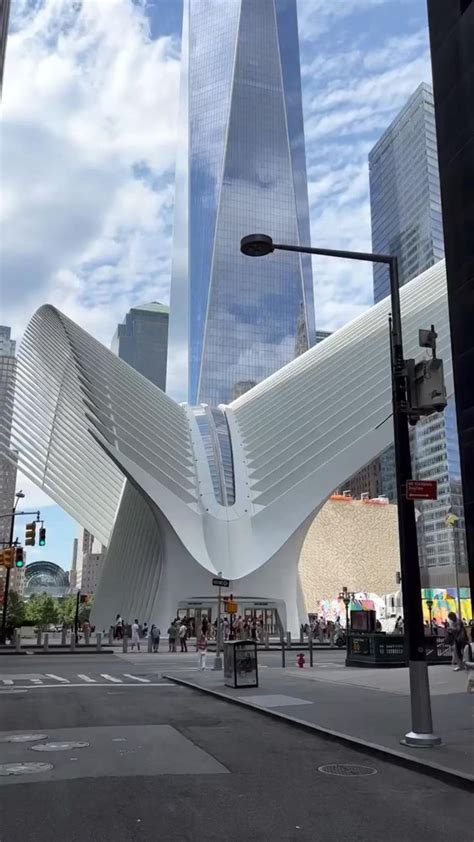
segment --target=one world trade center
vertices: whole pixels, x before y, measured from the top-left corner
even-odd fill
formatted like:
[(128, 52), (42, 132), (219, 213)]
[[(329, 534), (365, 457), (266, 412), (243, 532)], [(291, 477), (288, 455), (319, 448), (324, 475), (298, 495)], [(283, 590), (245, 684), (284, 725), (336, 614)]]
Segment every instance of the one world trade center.
[(180, 109), (177, 156), (168, 372), (169, 389), (176, 398), (216, 406), (228, 403), (315, 343), (312, 271), (309, 256), (281, 252), (262, 260), (250, 260), (239, 253), (240, 238), (247, 233), (266, 232), (277, 242), (309, 243), (310, 237), (297, 20), (296, 0), (184, 0)]

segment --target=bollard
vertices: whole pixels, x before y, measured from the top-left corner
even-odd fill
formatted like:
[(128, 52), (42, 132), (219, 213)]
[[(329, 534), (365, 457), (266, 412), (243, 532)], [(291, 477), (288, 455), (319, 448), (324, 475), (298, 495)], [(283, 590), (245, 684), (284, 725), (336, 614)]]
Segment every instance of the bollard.
[(114, 627), (112, 626), (110, 626), (108, 637), (108, 642), (109, 646), (112, 646), (113, 645), (113, 641)]
[(41, 642), (42, 638), (41, 628), (38, 628), (37, 635), (36, 644), (37, 646), (41, 646)]
[(303, 645), (304, 643), (304, 633), (303, 626), (300, 626), (300, 644)]
[(85, 630), (84, 628), (84, 643), (87, 647), (89, 645), (90, 641), (90, 629), (86, 628)]
[(74, 652), (76, 647), (76, 641), (75, 634), (74, 630), (72, 630), (71, 635), (70, 646), (71, 652)]
[(148, 653), (152, 653), (153, 641), (151, 634), (151, 633), (148, 634), (147, 643), (147, 649)]
[(44, 651), (48, 651), (49, 645), (49, 634), (47, 633), (45, 633), (44, 637), (44, 641), (43, 645)]
[(64, 646), (67, 644), (67, 627), (65, 626), (63, 626), (61, 633), (61, 645)]
[(291, 649), (291, 632), (289, 631), (287, 631), (287, 647), (290, 651)]
[(280, 638), (281, 646), (282, 667), (286, 667), (286, 659), (285, 646), (284, 635), (282, 631), (281, 634)]
[(264, 648), (267, 650), (271, 649), (270, 648), (270, 636), (268, 631), (266, 631), (264, 635)]
[(124, 635), (122, 645), (122, 649), (123, 653), (127, 653), (128, 651), (128, 639), (127, 635)]
[(309, 656), (310, 658), (310, 667), (313, 667), (313, 635), (311, 631), (310, 630), (308, 637)]
[(96, 636), (96, 648), (99, 653), (101, 649), (102, 637), (102, 633), (97, 633)]
[(20, 629), (16, 628), (14, 634), (14, 643), (16, 651), (19, 652), (21, 651), (21, 634)]

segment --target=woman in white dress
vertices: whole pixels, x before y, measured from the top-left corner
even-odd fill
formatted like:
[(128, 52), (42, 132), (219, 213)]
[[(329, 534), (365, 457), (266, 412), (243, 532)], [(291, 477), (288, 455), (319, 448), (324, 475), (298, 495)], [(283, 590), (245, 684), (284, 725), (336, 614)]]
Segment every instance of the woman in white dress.
[(137, 650), (140, 651), (140, 641), (139, 624), (136, 618), (132, 626), (131, 650), (135, 649), (134, 648), (135, 644), (137, 645)]

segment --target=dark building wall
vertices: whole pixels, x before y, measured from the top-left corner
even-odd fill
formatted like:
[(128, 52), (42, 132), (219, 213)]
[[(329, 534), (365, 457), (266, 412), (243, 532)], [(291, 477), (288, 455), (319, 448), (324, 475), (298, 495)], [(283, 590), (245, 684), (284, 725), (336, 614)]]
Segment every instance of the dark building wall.
[(461, 468), (463, 482), (466, 534), (470, 574), (471, 594), (474, 595), (474, 0), (428, 0), (428, 7), (440, 177), (451, 333)]
[(116, 336), (112, 344), (112, 348), (117, 355), (144, 376), (164, 391), (166, 386), (167, 345), (168, 339), (168, 312), (154, 312), (145, 308), (132, 308), (126, 316), (123, 324), (119, 324)]

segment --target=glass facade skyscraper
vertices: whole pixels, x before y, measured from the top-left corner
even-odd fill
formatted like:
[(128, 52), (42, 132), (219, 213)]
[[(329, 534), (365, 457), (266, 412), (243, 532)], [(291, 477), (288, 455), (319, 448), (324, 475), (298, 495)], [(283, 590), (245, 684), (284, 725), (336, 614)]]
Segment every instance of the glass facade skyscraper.
[[(400, 284), (404, 284), (444, 257), (444, 249), (439, 177), (437, 155), (433, 92), (428, 84), (422, 83), (410, 98), (407, 103), (370, 152), (369, 164), (372, 235), (372, 245), (374, 252), (396, 255), (398, 259)], [(374, 264), (374, 302), (377, 303), (390, 294), (388, 267), (382, 264)]]
[[(370, 152), (369, 161), (372, 234), (373, 252), (393, 254), (398, 257), (400, 285), (404, 284), (444, 257), (444, 248), (433, 92), (429, 85), (422, 83)], [(446, 412), (422, 419), (411, 432), (413, 476), (420, 479), (436, 479), (438, 483), (438, 501), (417, 504), (418, 516), (417, 524), (420, 559), (425, 587), (445, 587), (454, 585), (453, 568), (456, 559), (461, 572), (466, 560), (464, 532), (464, 520), (454, 400), (450, 400)], [(392, 500), (396, 498), (395, 463), (393, 446), (380, 456), (381, 492)], [(386, 266), (374, 264), (374, 303), (389, 295), (389, 274)], [(445, 522), (449, 511), (458, 517), (455, 528)]]
[(176, 365), (187, 355), (186, 387), (178, 397), (187, 397), (191, 404), (202, 402), (214, 406), (231, 401), (245, 383), (256, 383), (291, 360), (304, 332), (306, 348), (315, 342), (312, 272), (309, 256), (284, 253), (254, 261), (241, 255), (239, 245), (243, 234), (265, 231), (277, 241), (308, 243), (310, 238), (299, 59), (296, 0), (184, 0), (181, 97), (176, 170), (175, 212), (168, 363), (169, 382), (177, 382)]
[(126, 314), (124, 322), (118, 326), (111, 345), (111, 350), (136, 370), (164, 391), (166, 387), (166, 376), (167, 354), (169, 308), (159, 302), (151, 302), (150, 304), (134, 307)]

